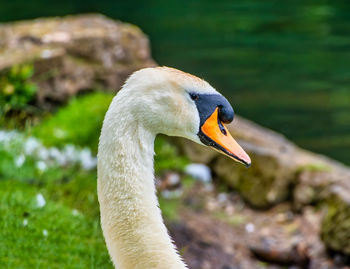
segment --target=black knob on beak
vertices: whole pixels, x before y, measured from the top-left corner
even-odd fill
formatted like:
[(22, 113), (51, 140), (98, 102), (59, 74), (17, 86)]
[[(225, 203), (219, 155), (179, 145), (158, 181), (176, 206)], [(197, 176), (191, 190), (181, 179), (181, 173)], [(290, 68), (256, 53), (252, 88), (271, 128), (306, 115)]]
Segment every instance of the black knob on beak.
[(207, 119), (212, 115), (214, 111), (218, 108), (218, 121), (225, 123), (229, 123), (233, 121), (234, 115), (234, 111), (232, 107), (228, 101), (225, 97), (218, 93), (214, 94), (201, 94), (194, 92), (190, 92), (189, 94), (191, 98), (195, 103), (197, 107), (199, 113), (200, 119), (200, 126), (202, 126)]
[(221, 121), (224, 123), (229, 123), (233, 121), (234, 115), (234, 111), (232, 107), (226, 99), (224, 100), (227, 102), (223, 102), (225, 103), (218, 106), (219, 110), (218, 113), (220, 121)]

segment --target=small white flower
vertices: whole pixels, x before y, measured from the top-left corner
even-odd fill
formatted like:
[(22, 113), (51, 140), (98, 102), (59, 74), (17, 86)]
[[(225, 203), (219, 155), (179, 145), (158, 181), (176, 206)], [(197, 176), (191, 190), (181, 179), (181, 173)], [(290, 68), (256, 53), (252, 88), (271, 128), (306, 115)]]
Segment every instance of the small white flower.
[(48, 149), (49, 158), (55, 161), (60, 165), (64, 165), (65, 163), (65, 159), (62, 153), (55, 147), (52, 147)]
[(96, 167), (97, 161), (97, 159), (92, 156), (91, 152), (88, 148), (84, 148), (84, 149), (80, 151), (79, 156), (79, 161), (83, 169), (88, 170), (92, 169), (92, 168)]
[(11, 140), (16, 140), (16, 146), (20, 146), (23, 151), (23, 154), (20, 154), (14, 161), (16, 167), (21, 167), (24, 163), (27, 157), (30, 156), (36, 161), (36, 168), (42, 172), (47, 170), (48, 166), (53, 165), (57, 165), (62, 166), (79, 164), (83, 169), (88, 170), (95, 168), (97, 164), (97, 158), (93, 156), (89, 148), (79, 149), (73, 145), (68, 144), (61, 150), (55, 147), (51, 147), (47, 148), (37, 138), (33, 137), (26, 138), (21, 134), (16, 131), (6, 131), (0, 130), (0, 143), (7, 147), (12, 147), (12, 143), (7, 143), (13, 141)]
[(4, 131), (0, 131), (0, 142), (6, 141), (5, 140), (7, 136), (6, 132)]
[(65, 146), (63, 150), (64, 157), (65, 157), (67, 162), (77, 162), (79, 159), (79, 153), (73, 145), (69, 144)]
[(38, 141), (38, 140), (32, 137), (31, 137), (27, 139), (24, 144), (24, 150), (27, 155), (30, 155), (34, 153), (41, 145)]
[(74, 216), (78, 216), (80, 213), (77, 209), (73, 209), (72, 212), (73, 217)]
[(28, 221), (29, 220), (25, 219), (23, 221), (23, 226), (27, 227), (26, 226), (28, 225)]
[(16, 131), (0, 131), (0, 142), (5, 143), (10, 141), (14, 139), (19, 136), (18, 132)]
[(20, 167), (24, 164), (25, 160), (26, 159), (24, 154), (19, 155), (15, 160), (15, 163), (16, 167)]
[(38, 161), (36, 164), (37, 169), (41, 171), (42, 172), (46, 170), (47, 168), (47, 167), (46, 163), (42, 161)]
[(250, 223), (247, 223), (245, 226), (246, 231), (249, 233), (251, 233), (255, 231), (255, 227), (254, 224)]
[(38, 155), (39, 159), (43, 160), (47, 160), (49, 157), (49, 152), (45, 147), (41, 147), (38, 152)]
[(211, 171), (209, 167), (203, 164), (193, 163), (194, 164), (190, 164), (185, 167), (185, 172), (189, 175), (196, 179), (205, 183), (207, 183), (211, 182), (212, 178), (211, 175)]
[(42, 232), (44, 237), (47, 237), (48, 236), (48, 232), (45, 228)]
[(36, 199), (37, 207), (41, 208), (45, 206), (46, 205), (46, 201), (42, 194), (40, 193), (39, 192), (36, 196)]

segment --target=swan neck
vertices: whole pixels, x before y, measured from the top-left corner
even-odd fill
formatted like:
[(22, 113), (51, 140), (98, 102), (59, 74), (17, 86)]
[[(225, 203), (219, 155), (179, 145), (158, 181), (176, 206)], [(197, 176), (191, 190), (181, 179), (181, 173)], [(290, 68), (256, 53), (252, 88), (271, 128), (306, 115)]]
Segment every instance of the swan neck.
[(114, 105), (119, 100), (115, 98), (106, 116), (101, 133), (98, 157), (98, 195), (100, 206), (102, 228), (109, 253), (116, 268), (122, 269), (141, 268), (186, 268), (175, 248), (164, 224), (158, 204), (154, 180), (153, 162), (155, 134), (133, 120), (127, 121), (127, 115), (122, 116), (124, 110), (118, 111)]

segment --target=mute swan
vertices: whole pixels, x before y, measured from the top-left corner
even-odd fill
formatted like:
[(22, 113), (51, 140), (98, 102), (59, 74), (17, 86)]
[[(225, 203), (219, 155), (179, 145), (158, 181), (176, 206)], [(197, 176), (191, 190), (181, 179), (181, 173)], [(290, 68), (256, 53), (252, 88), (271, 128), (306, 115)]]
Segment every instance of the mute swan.
[(98, 154), (98, 194), (101, 216), (101, 225), (109, 253), (116, 268), (123, 269), (147, 269), (152, 268), (167, 269), (187, 268), (175, 248), (163, 222), (156, 195), (153, 166), (154, 141), (157, 134), (161, 133), (172, 136), (179, 136), (187, 138), (197, 143), (208, 146), (248, 166), (251, 162), (249, 157), (239, 145), (234, 140), (223, 123), (228, 123), (233, 120), (234, 112), (228, 101), (206, 82), (194, 76), (175, 69), (164, 67), (142, 69), (132, 74), (110, 104), (104, 120), (99, 143)]

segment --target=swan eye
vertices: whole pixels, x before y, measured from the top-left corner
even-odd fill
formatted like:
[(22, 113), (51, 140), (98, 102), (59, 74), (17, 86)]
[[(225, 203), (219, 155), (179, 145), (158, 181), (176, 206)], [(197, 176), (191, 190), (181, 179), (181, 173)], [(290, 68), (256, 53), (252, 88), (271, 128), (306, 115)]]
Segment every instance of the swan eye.
[(199, 94), (195, 93), (190, 93), (190, 95), (191, 99), (195, 101), (199, 99)]

